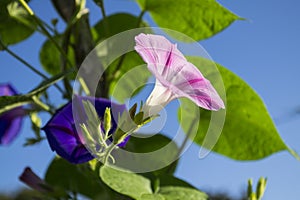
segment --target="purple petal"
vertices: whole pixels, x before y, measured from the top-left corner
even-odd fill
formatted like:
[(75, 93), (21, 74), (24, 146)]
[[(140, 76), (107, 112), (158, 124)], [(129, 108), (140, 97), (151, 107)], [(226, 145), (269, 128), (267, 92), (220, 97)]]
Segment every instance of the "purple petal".
[[(182, 54), (177, 48), (175, 44), (173, 44), (164, 37), (162, 36), (147, 34), (141, 34), (135, 37), (136, 43), (135, 49), (141, 56), (148, 65), (148, 68), (153, 74), (161, 85), (172, 91), (173, 97), (168, 99), (184, 97), (189, 98), (199, 106), (211, 110), (218, 110), (225, 107), (222, 100), (212, 85), (192, 63), (188, 62)], [(166, 102), (162, 102), (164, 105)]]
[(12, 96), (17, 94), (17, 92), (13, 86), (9, 83), (4, 83), (6, 84), (0, 84), (0, 96)]
[[(25, 110), (21, 107), (17, 107), (4, 113), (0, 115), (0, 144), (4, 145), (8, 145), (9, 144), (13, 141), (20, 131), (22, 123), (23, 116), (27, 115), (26, 114)], [(6, 84), (1, 84), (0, 87), (0, 96), (9, 96), (16, 95), (17, 93), (15, 89), (9, 84), (8, 83)]]
[[(118, 116), (118, 113), (122, 113), (126, 109), (125, 105), (121, 105), (113, 103), (106, 99), (101, 98), (87, 97), (75, 96), (72, 101), (68, 103), (60, 109), (54, 115), (43, 129), (46, 133), (47, 138), (51, 148), (54, 151), (59, 155), (70, 162), (75, 164), (82, 163), (86, 162), (94, 158), (90, 153), (85, 147), (83, 137), (81, 131), (76, 129), (76, 125), (78, 125), (85, 122), (86, 118), (82, 101), (87, 100), (94, 104), (96, 111), (101, 119), (104, 115), (106, 107), (110, 107), (114, 116)], [(117, 127), (116, 119), (113, 119), (111, 134)]]

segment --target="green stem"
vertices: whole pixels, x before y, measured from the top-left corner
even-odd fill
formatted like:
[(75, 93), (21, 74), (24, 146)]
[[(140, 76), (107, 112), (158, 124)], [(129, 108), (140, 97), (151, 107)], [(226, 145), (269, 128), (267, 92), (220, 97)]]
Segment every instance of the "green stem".
[(32, 99), (36, 105), (37, 105), (44, 110), (50, 113), (50, 114), (54, 114), (55, 113), (51, 111), (50, 107), (42, 102), (37, 96), (33, 96)]
[(142, 21), (142, 19), (144, 15), (146, 12), (147, 11), (143, 10), (142, 11), (138, 17), (137, 28), (139, 28)]
[[(39, 71), (34, 67), (31, 65), (26, 61), (19, 56), (13, 52), (8, 48), (4, 44), (0, 38), (0, 47), (2, 48), (13, 57), (23, 64), (35, 73), (40, 76), (46, 80), (48, 80), (48, 77)], [(55, 87), (63, 94), (64, 94), (64, 91), (56, 84), (54, 84)]]
[(103, 19), (103, 21), (105, 29), (105, 33), (108, 38), (110, 32), (109, 30), (109, 27), (107, 19), (107, 16), (105, 11), (104, 4), (103, 0), (102, 0), (100, 4), (99, 3), (99, 7), (100, 7)]
[(81, 86), (83, 90), (86, 94), (86, 95), (90, 96), (90, 91), (83, 78), (82, 77), (78, 77), (80, 78), (78, 79), (80, 84), (81, 84)]
[(298, 152), (296, 152), (292, 149), (290, 147), (286, 146), (289, 153), (299, 161), (300, 161), (300, 156), (296, 153)]
[(44, 24), (40, 21), (38, 17), (37, 18), (32, 10), (25, 1), (26, 0), (19, 0), (20, 3), (28, 13), (31, 17), (32, 16), (35, 21), (47, 37), (55, 46), (59, 52), (63, 55), (70, 66), (71, 68), (72, 66), (72, 64), (68, 58), (68, 57), (64, 51), (57, 42), (51, 35), (48, 31), (44, 26)]
[(103, 18), (106, 19), (106, 14), (104, 6), (104, 4), (103, 0), (101, 0), (100, 4), (99, 2), (99, 7), (100, 7)]
[[(68, 58), (67, 54), (64, 50), (52, 36), (44, 26), (43, 22), (36, 16), (32, 10), (25, 1), (26, 0), (18, 0), (28, 13), (38, 25), (46, 36), (54, 45), (61, 54), (65, 59), (66, 63), (72, 68), (72, 64), (70, 60)], [(66, 91), (66, 96), (67, 98), (71, 98), (71, 92), (72, 88), (68, 80), (66, 79), (63, 80)]]
[(104, 159), (104, 164), (103, 162), (104, 165), (108, 164), (109, 157), (111, 156), (111, 152), (114, 150), (117, 145), (112, 144), (107, 148), (106, 153)]

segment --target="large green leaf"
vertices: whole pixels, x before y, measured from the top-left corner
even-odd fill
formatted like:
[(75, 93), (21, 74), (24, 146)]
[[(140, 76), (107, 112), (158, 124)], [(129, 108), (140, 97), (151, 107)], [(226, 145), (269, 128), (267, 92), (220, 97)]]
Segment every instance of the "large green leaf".
[(79, 193), (93, 199), (111, 199), (111, 194), (110, 190), (100, 179), (89, 167), (90, 166), (86, 164), (76, 165), (72, 164), (63, 159), (59, 158), (55, 158), (52, 162), (48, 168), (45, 176), (45, 180), (47, 183), (60, 189), (66, 191)]
[(153, 19), (160, 27), (175, 30), (183, 33), (187, 35), (195, 40), (200, 40), (208, 38), (223, 30), (236, 20), (240, 19), (240, 18), (222, 6), (214, 0), (186, 0), (182, 1), (166, 0), (137, 0), (140, 6), (144, 11), (148, 11)]
[(174, 176), (167, 174), (162, 174), (156, 177), (160, 180), (159, 181), (161, 187), (164, 186), (177, 186), (190, 188), (194, 188), (195, 187), (190, 184)]
[[(282, 150), (287, 150), (287, 147), (284, 143), (279, 135), (273, 122), (262, 100), (256, 92), (244, 81), (236, 75), (227, 69), (217, 64), (217, 68), (220, 74), (217, 74), (213, 67), (211, 62), (198, 57), (189, 58), (189, 60), (199, 68), (203, 69), (207, 66), (206, 70), (204, 70), (204, 74), (214, 85), (219, 92), (221, 87), (220, 81), (214, 84), (215, 77), (221, 75), (223, 80), (226, 93), (226, 116), (224, 125), (220, 137), (217, 138), (220, 124), (218, 120), (213, 120), (212, 116), (220, 115), (224, 114), (224, 110), (213, 112), (198, 108), (190, 101), (182, 98), (183, 108), (180, 112), (182, 126), (185, 131), (189, 130), (194, 117), (196, 114), (200, 112), (200, 121), (192, 130), (197, 131), (196, 137), (194, 138), (194, 142), (206, 148), (211, 149), (216, 152), (234, 159), (241, 160), (255, 160), (260, 159)], [(214, 146), (210, 146), (205, 143), (206, 134), (209, 128), (211, 130), (210, 134), (217, 142)]]
[(140, 24), (138, 24), (139, 20), (136, 16), (126, 13), (118, 13), (109, 16), (106, 18), (96, 23), (92, 30), (93, 36), (96, 42), (98, 42), (115, 35), (124, 31), (140, 27), (148, 26), (147, 25), (144, 21)]
[(204, 200), (208, 199), (208, 196), (204, 193), (198, 190), (190, 188), (174, 186), (165, 186), (160, 188), (159, 193), (160, 194), (164, 197), (165, 200), (180, 200), (184, 199), (193, 200)]
[(126, 145), (125, 149), (121, 149), (114, 152), (114, 156), (116, 161), (116, 165), (125, 168), (129, 169), (136, 172), (142, 173), (152, 171), (156, 174), (173, 173), (176, 168), (176, 162), (170, 170), (169, 165), (177, 160), (177, 155), (179, 150), (176, 144), (169, 138), (163, 135), (159, 134), (151, 135), (142, 134), (135, 133), (135, 135), (130, 137), (130, 138)]
[(141, 198), (140, 197), (144, 194), (152, 194), (151, 184), (149, 180), (140, 175), (135, 174), (131, 172), (118, 170), (107, 166), (102, 166), (100, 169), (100, 176), (104, 183), (117, 192), (131, 197), (135, 199)]
[(137, 199), (139, 200), (165, 200), (165, 198), (160, 194), (144, 194), (139, 198)]
[(3, 1), (0, 5), (0, 37), (4, 44), (7, 45), (14, 44), (19, 42), (27, 38), (35, 31), (36, 25), (32, 20), (29, 15), (22, 6), (20, 6), (17, 2), (13, 2), (8, 4), (8, 2), (12, 2), (10, 1)]
[[(52, 41), (48, 40), (46, 40), (43, 44), (40, 50), (39, 57), (41, 63), (43, 67), (46, 72), (52, 75), (56, 75), (62, 72), (63, 71), (62, 66), (63, 65), (62, 60), (62, 56), (58, 49), (57, 48), (53, 43)], [(75, 57), (74, 52), (70, 45), (68, 47), (68, 54), (67, 52), (68, 60), (71, 62), (72, 66), (75, 66)], [(58, 44), (62, 45), (63, 40), (63, 36), (59, 35), (58, 35), (54, 37), (54, 38)], [(71, 66), (67, 65), (69, 69), (70, 67)]]

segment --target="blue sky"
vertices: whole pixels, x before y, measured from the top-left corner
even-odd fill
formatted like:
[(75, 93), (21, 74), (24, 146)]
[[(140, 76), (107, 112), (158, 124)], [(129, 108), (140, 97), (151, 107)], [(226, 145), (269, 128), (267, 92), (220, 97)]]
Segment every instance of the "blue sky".
[[(299, 77), (300, 73), (299, 59), (300, 33), (300, 2), (296, 0), (281, 1), (277, 0), (225, 1), (218, 1), (232, 11), (248, 20), (236, 22), (224, 31), (210, 39), (200, 42), (214, 60), (233, 71), (241, 77), (258, 92), (265, 102), (273, 119), (276, 119), (276, 124), (281, 136), (287, 144), (300, 153), (300, 137), (299, 133), (300, 123), (300, 116), (285, 121), (300, 105), (300, 98), (299, 91), (300, 81)], [(246, 187), (247, 178), (253, 178), (256, 182), (260, 176), (268, 176), (268, 184), (265, 199), (296, 199), (300, 194), (300, 162), (286, 152), (281, 152), (259, 161), (249, 162), (235, 161), (213, 153), (201, 161), (198, 157), (199, 147), (193, 144), (181, 159), (176, 175), (186, 180), (196, 186), (207, 190), (226, 191), (234, 195), (239, 195)], [(31, 166), (39, 175), (43, 176), (47, 166), (54, 155), (51, 151), (46, 141), (34, 147), (23, 148), (24, 139), (34, 135), (30, 130), (30, 125), (26, 119), (19, 137), (8, 147), (0, 147), (1, 164), (0, 181), (0, 191), (9, 192), (22, 186), (18, 181), (18, 177), (25, 166)], [(30, 90), (42, 80), (26, 68), (5, 53), (0, 52), (0, 82), (12, 82), (19, 91), (25, 92)], [(44, 39), (40, 34), (34, 34), (34, 36), (20, 44), (11, 48), (33, 65), (40, 68), (37, 52)], [(139, 10), (134, 1), (124, 0), (105, 1), (108, 13), (121, 12), (130, 12), (137, 15)], [(32, 0), (31, 5), (33, 9), (42, 18), (48, 21), (54, 17), (54, 11), (50, 5), (49, 1), (42, 1)], [(91, 10), (93, 23), (101, 13), (98, 8)], [(49, 115), (43, 114), (44, 124)], [(57, 94), (54, 88), (52, 93)], [(92, 5), (90, 0), (87, 5)]]

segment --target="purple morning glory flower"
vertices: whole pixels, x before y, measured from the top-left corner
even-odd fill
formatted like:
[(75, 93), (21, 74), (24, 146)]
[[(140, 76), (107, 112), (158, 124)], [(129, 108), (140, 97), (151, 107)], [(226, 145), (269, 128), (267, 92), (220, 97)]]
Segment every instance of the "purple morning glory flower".
[[(21, 107), (17, 107), (4, 113), (0, 115), (0, 144), (5, 145), (7, 145), (11, 143), (15, 138), (18, 134), (21, 128), (22, 123), (22, 119), (25, 114), (25, 110)], [(12, 96), (17, 94), (16, 90), (9, 84), (8, 83), (6, 84), (0, 84), (0, 96)]]
[[(112, 128), (109, 133), (113, 133), (117, 129), (116, 117), (126, 109), (125, 105), (121, 105), (113, 103), (109, 100), (101, 98), (75, 96), (72, 101), (71, 101), (57, 111), (43, 129), (46, 133), (47, 138), (51, 148), (54, 151), (60, 156), (65, 159), (74, 164), (83, 163), (88, 161), (94, 159), (94, 156), (86, 149), (84, 139), (81, 131), (78, 125), (86, 122), (83, 120), (88, 118), (85, 115), (84, 108), (82, 102), (84, 100), (89, 101), (94, 105), (97, 112), (100, 118), (103, 118), (105, 111), (107, 107), (111, 108), (112, 116), (115, 116), (112, 120)], [(126, 142), (125, 141), (118, 146), (124, 146)]]
[(181, 52), (177, 48), (176, 44), (173, 44), (164, 37), (163, 36), (148, 34), (140, 34), (135, 37), (136, 44), (135, 49), (141, 56), (148, 66), (148, 68), (156, 78), (155, 87), (147, 100), (144, 107), (144, 111), (150, 112), (150, 114), (156, 114), (166, 105), (171, 101), (177, 98), (184, 97), (188, 98), (201, 107), (210, 110), (218, 110), (225, 107), (222, 100), (212, 85), (192, 63), (188, 62)]

